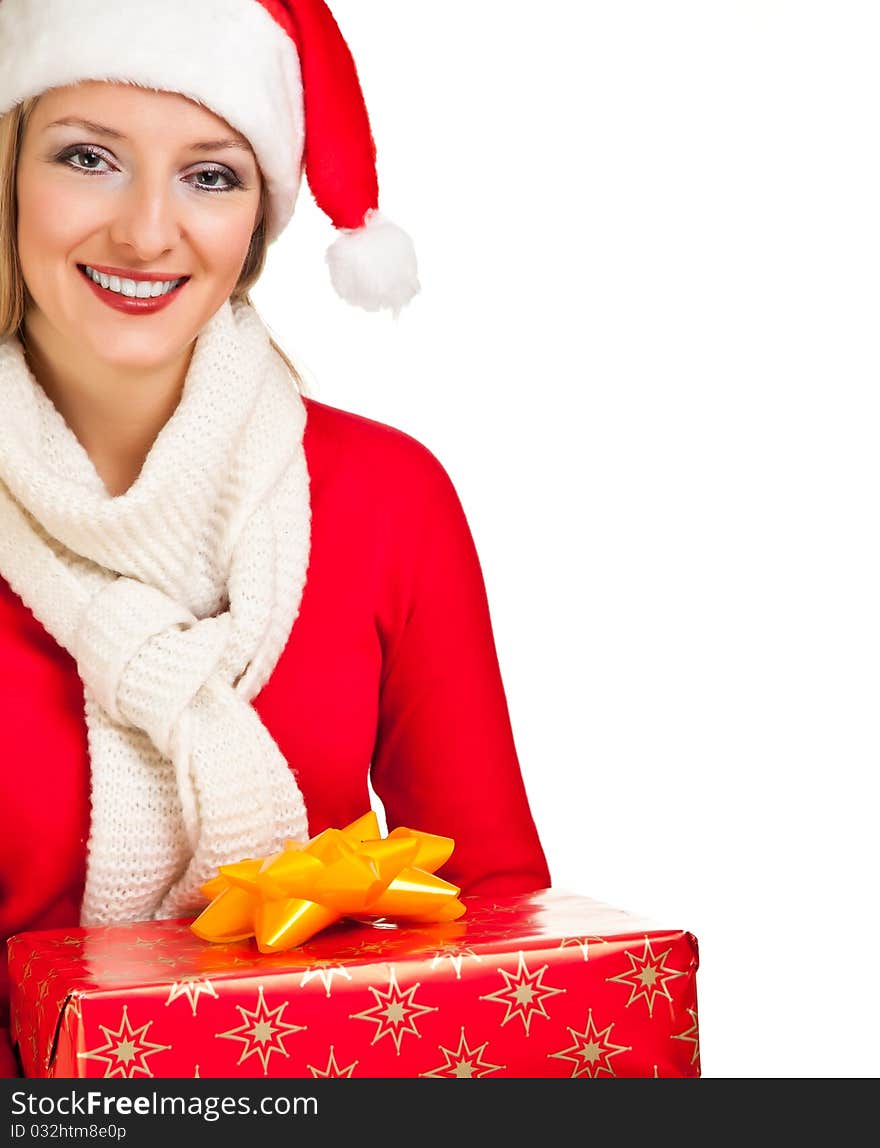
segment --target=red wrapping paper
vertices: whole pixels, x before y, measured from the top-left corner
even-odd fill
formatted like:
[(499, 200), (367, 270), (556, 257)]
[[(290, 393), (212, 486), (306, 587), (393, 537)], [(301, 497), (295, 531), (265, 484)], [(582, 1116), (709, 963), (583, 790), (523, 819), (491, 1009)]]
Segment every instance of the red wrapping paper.
[(507, 898), (465, 898), (466, 916), (440, 925), (397, 926), (387, 921), (344, 921), (327, 928), (299, 949), (261, 955), (251, 940), (215, 945), (193, 936), (187, 919), (95, 928), (20, 933), (8, 940), (13, 1035), (26, 1075), (63, 1078), (232, 1077), (698, 1077), (700, 1072), (696, 983), (698, 941), (690, 932), (662, 927), (591, 899), (553, 889)]

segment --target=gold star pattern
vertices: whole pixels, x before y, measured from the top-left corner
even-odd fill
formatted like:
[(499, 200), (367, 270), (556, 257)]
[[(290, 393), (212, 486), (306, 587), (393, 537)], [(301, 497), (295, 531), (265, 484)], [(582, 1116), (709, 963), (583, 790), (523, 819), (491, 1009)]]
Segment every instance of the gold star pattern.
[[(33, 1032), (28, 1035), (28, 1042), (31, 1054), (31, 1063), (40, 1064), (40, 1057), (38, 1044), (35, 1032)], [(47, 1075), (51, 1065), (51, 1057), (48, 1051), (46, 1055), (43, 1059), (42, 1066), (44, 1071)]]
[(289, 1002), (285, 1000), (277, 1009), (269, 1010), (265, 1002), (263, 986), (259, 985), (257, 1007), (253, 1010), (249, 1010), (240, 1005), (235, 1006), (241, 1015), (243, 1023), (235, 1028), (215, 1035), (220, 1038), (240, 1041), (245, 1045), (236, 1066), (240, 1065), (252, 1055), (257, 1055), (263, 1065), (264, 1075), (268, 1073), (268, 1060), (273, 1052), (278, 1052), (289, 1058), (284, 1042), (290, 1034), (304, 1030), (309, 1027), (286, 1023), (280, 1017)]
[(438, 1045), (438, 1050), (445, 1057), (445, 1063), (428, 1072), (419, 1074), (424, 1077), (447, 1078), (477, 1078), (486, 1076), (495, 1071), (501, 1071), (504, 1067), (483, 1060), (482, 1055), (488, 1044), (488, 1040), (474, 1049), (469, 1048), (465, 1035), (463, 1025), (458, 1046), (454, 1051)]
[(499, 914), (516, 914), (522, 912), (524, 905), (517, 900), (498, 903), (496, 902), (486, 907), (483, 914), (490, 917)]
[(594, 1078), (605, 1072), (609, 1076), (616, 1076), (610, 1061), (612, 1057), (631, 1050), (631, 1046), (619, 1046), (611, 1042), (610, 1034), (615, 1022), (599, 1031), (592, 1017), (592, 1008), (590, 1008), (585, 1029), (582, 1033), (566, 1025), (573, 1041), (572, 1045), (562, 1050), (548, 1054), (549, 1057), (573, 1061), (575, 1066), (571, 1073), (571, 1078), (581, 1077)]
[(559, 947), (562, 948), (569, 946), (579, 946), (582, 951), (584, 961), (588, 961), (589, 957), (589, 943), (606, 943), (606, 938), (595, 936), (574, 936), (572, 937), (566, 937), (561, 940)]
[(456, 974), (456, 979), (460, 979), (463, 959), (470, 957), (479, 963), (483, 959), (470, 948), (451, 943), (433, 951), (430, 967), (432, 971), (442, 960), (449, 960)]
[(327, 998), (331, 996), (332, 979), (335, 974), (345, 977), (349, 982), (353, 979), (344, 965), (334, 961), (321, 959), (316, 959), (308, 969), (304, 970), (300, 983), (300, 987), (305, 987), (311, 979), (318, 977), (324, 986)]
[(180, 967), (189, 967), (189, 963), (184, 956), (177, 956), (159, 955), (152, 959), (155, 964), (159, 964), (167, 966), (173, 969)]
[(671, 946), (658, 956), (653, 953), (650, 940), (646, 935), (644, 952), (640, 955), (625, 949), (625, 954), (631, 965), (631, 970), (605, 980), (623, 984), (630, 988), (630, 996), (626, 1006), (643, 997), (648, 1007), (649, 1016), (653, 1016), (653, 1009), (657, 996), (664, 996), (672, 1006), (672, 998), (666, 983), (678, 977), (686, 975), (684, 971), (668, 968), (665, 963), (666, 959), (671, 951)]
[(29, 954), (22, 968), (19, 978), (20, 983), (24, 984), (31, 980), (33, 975), (32, 970), (33, 965), (38, 958), (37, 952), (32, 950)]
[(420, 986), (420, 982), (405, 991), (401, 990), (397, 984), (394, 966), (391, 965), (389, 989), (384, 992), (368, 985), (376, 1000), (376, 1005), (360, 1013), (350, 1015), (350, 1019), (358, 1019), (369, 1020), (377, 1026), (371, 1045), (386, 1035), (392, 1038), (399, 1056), (402, 1037), (408, 1033), (421, 1037), (414, 1023), (416, 1018), (430, 1012), (437, 1011), (436, 1007), (415, 1004), (413, 998)]
[(192, 1011), (192, 1015), (196, 1016), (199, 997), (204, 994), (218, 999), (217, 993), (210, 980), (195, 974), (188, 974), (172, 984), (169, 994), (165, 1002), (166, 1007), (183, 996), (189, 1001)]
[(62, 938), (55, 938), (48, 942), (52, 947), (57, 949), (70, 948), (74, 948), (81, 949), (83, 945), (83, 937), (66, 936)]
[(355, 1068), (359, 1062), (356, 1060), (349, 1065), (344, 1067), (339, 1066), (336, 1060), (334, 1046), (331, 1044), (329, 1056), (326, 1068), (321, 1070), (311, 1065), (307, 1065), (314, 1078), (352, 1078)]
[(384, 954), (388, 951), (389, 941), (386, 935), (386, 937), (371, 941), (364, 941), (350, 947), (350, 951), (354, 954), (358, 955), (365, 954), (375, 954), (380, 955)]
[(156, 948), (161, 947), (163, 943), (163, 939), (136, 937), (130, 947), (134, 950), (152, 950)]
[(527, 1036), (533, 1016), (537, 1015), (550, 1019), (543, 1002), (554, 994), (565, 993), (565, 989), (555, 988), (543, 985), (543, 976), (549, 966), (545, 964), (535, 973), (530, 974), (522, 950), (518, 954), (518, 964), (517, 973), (513, 974), (499, 967), (497, 970), (505, 980), (506, 987), (493, 993), (479, 998), (505, 1004), (507, 1013), (501, 1023), (501, 1028), (510, 1020), (517, 1016), (522, 1020)]
[(690, 1064), (695, 1064), (699, 1056), (699, 1039), (697, 1014), (696, 1010), (688, 1008), (686, 1010), (691, 1019), (691, 1024), (683, 1032), (672, 1035), (671, 1039), (693, 1042), (693, 1046)]
[(260, 963), (252, 957), (225, 948), (221, 945), (211, 945), (210, 949), (203, 950), (198, 956), (197, 964), (199, 968), (215, 971), (219, 970), (225, 972), (232, 968), (244, 966), (249, 967), (255, 967)]
[(46, 1000), (48, 996), (53, 977), (47, 973), (45, 978), (40, 981), (35, 998), (35, 1009), (38, 1015), (42, 1017), (43, 1012)]
[(150, 1021), (138, 1029), (132, 1027), (127, 1014), (127, 1005), (123, 1005), (122, 1019), (119, 1028), (115, 1030), (103, 1025), (98, 1025), (104, 1035), (105, 1045), (90, 1051), (77, 1053), (78, 1059), (103, 1061), (107, 1066), (104, 1073), (104, 1078), (115, 1077), (133, 1078), (137, 1073), (150, 1077), (154, 1075), (146, 1059), (159, 1052), (170, 1050), (172, 1046), (156, 1044), (146, 1040), (147, 1031), (154, 1022)]

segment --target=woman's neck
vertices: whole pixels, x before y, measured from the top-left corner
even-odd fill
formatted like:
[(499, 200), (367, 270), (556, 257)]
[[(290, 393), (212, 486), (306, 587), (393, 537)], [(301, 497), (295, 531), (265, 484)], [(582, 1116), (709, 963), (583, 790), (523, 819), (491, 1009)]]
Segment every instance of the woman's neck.
[(145, 371), (126, 371), (101, 361), (93, 361), (78, 347), (73, 368), (69, 351), (57, 345), (32, 323), (26, 322), (20, 334), (27, 362), (33, 375), (87, 453), (110, 495), (115, 497), (126, 492), (138, 477), (152, 445), (180, 401), (193, 347), (188, 348), (182, 360)]

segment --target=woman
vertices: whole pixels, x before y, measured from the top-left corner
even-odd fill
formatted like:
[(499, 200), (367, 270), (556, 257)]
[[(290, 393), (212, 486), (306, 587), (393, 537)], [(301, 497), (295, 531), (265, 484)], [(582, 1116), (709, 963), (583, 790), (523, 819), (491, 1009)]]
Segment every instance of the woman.
[[(5, 0), (0, 6), (0, 684), (0, 938), (28, 929), (188, 915), (204, 904), (198, 888), (224, 862), (261, 855), (357, 817), (370, 806), (368, 777), (384, 806), (388, 827), (404, 824), (452, 836), (457, 846), (442, 875), (470, 894), (528, 891), (551, 883), (517, 762), (477, 554), (457, 495), (442, 465), (425, 447), (398, 430), (309, 399), (247, 297), (294, 206), (303, 162), (312, 193), (341, 232), (328, 257), (335, 287), (351, 303), (398, 311), (418, 289), (412, 244), (377, 212), (374, 148), (353, 62), (324, 3), (241, 0), (155, 1), (149, 9), (116, 0)], [(7, 1033), (0, 1031), (1, 1071), (16, 1071)], [(0, 991), (0, 1030), (9, 1023), (4, 962)]]

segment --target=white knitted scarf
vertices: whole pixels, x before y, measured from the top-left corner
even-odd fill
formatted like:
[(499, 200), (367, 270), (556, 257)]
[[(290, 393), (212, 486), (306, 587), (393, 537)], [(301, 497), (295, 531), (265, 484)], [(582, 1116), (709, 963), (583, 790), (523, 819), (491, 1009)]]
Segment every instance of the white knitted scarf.
[[(0, 572), (42, 625), (75, 659), (83, 684), (91, 775), (91, 825), (81, 923), (85, 925), (189, 915), (205, 904), (198, 887), (222, 864), (278, 851), (286, 838), (305, 840), (308, 830), (304, 802), (290, 766), (250, 704), (271, 675), (298, 615), (310, 551), (309, 481), (303, 447), (306, 406), (254, 308), (227, 300), (198, 336), (179, 405), (156, 439), (133, 487), (115, 498), (109, 494), (87, 453), (29, 370), (21, 343), (13, 336), (0, 343)], [(28, 784), (28, 761), (3, 762)]]

